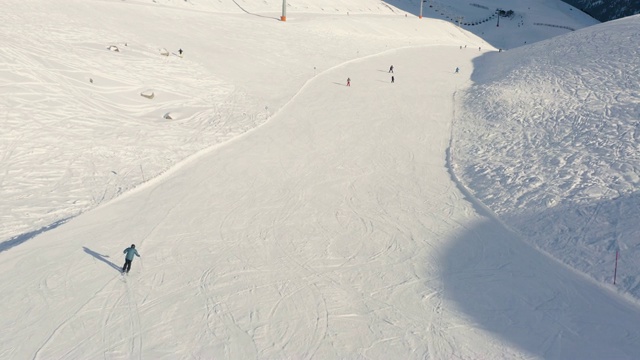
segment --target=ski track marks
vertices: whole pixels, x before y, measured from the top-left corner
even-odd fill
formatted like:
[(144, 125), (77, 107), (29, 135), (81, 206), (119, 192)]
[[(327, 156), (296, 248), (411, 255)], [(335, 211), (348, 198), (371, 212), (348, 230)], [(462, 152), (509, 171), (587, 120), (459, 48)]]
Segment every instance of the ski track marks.
[[(34, 359), (47, 359), (52, 357), (69, 358), (85, 357), (89, 358), (100, 357), (108, 357), (118, 354), (128, 354), (126, 358), (133, 358), (142, 359), (142, 336), (140, 316), (135, 297), (128, 282), (119, 280), (117, 275), (108, 281), (80, 306), (73, 311), (64, 315), (64, 319), (51, 333), (35, 352), (33, 356)], [(80, 339), (76, 333), (73, 337), (77, 339), (70, 348), (53, 345), (58, 337), (66, 337), (77, 332), (79, 330), (82, 334)], [(129, 334), (122, 339), (125, 343), (113, 341), (113, 332), (117, 333), (125, 327)], [(92, 353), (87, 354), (85, 348), (89, 344), (95, 343), (99, 336), (102, 347)], [(92, 327), (87, 324), (95, 322), (94, 318), (89, 321), (88, 317), (101, 319), (100, 324)], [(127, 318), (126, 326), (123, 326), (123, 318)], [(101, 305), (95, 306), (100, 301)], [(80, 329), (76, 328), (80, 325)]]

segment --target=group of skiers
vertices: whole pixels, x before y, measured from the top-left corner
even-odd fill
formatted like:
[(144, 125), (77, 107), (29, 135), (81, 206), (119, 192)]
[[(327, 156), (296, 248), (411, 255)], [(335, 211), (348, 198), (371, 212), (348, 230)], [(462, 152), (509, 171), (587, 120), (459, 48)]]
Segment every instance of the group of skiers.
[[(351, 83), (351, 80), (349, 76), (347, 79), (346, 86), (350, 87)], [(392, 64), (389, 69), (388, 73), (394, 73), (394, 67)], [(394, 75), (392, 75), (391, 78), (391, 83), (394, 83), (395, 81)]]
[[(388, 73), (394, 74), (394, 67), (392, 64), (389, 69)], [(350, 87), (351, 85), (351, 80), (348, 76), (346, 86)], [(391, 83), (394, 83), (395, 81), (394, 75), (392, 75), (391, 78)], [(459, 73), (459, 67), (456, 67), (454, 73)]]

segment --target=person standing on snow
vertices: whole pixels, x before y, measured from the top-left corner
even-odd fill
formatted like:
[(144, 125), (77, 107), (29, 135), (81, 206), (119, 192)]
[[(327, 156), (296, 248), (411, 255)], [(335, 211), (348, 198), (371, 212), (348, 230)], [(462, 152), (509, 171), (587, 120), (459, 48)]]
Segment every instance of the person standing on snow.
[(391, 83), (394, 83), (394, 79), (395, 81), (393, 74), (391, 77)]
[(131, 247), (127, 248), (122, 252), (126, 254), (125, 258), (125, 262), (123, 266), (122, 271), (124, 273), (128, 273), (130, 270), (132, 261), (135, 255), (136, 256), (140, 257), (140, 256), (136, 249), (134, 244), (132, 244)]
[(395, 66), (391, 65), (388, 72), (390, 73), (394, 73), (394, 67)]
[(350, 86), (351, 79), (349, 78), (348, 77), (346, 86)]

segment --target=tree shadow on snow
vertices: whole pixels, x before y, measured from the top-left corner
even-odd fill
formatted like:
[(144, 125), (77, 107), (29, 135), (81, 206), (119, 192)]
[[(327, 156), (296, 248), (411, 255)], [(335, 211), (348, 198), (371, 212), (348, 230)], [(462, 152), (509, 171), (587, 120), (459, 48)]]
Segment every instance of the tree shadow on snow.
[(100, 254), (86, 247), (83, 247), (84, 251), (88, 254), (92, 256), (96, 259), (102, 262), (119, 271), (120, 273), (122, 270), (122, 268), (112, 262), (106, 259), (110, 256)]
[(44, 232), (54, 229), (70, 220), (73, 217), (68, 217), (54, 222), (39, 229), (18, 235), (0, 243), (0, 252), (4, 252), (29, 240)]

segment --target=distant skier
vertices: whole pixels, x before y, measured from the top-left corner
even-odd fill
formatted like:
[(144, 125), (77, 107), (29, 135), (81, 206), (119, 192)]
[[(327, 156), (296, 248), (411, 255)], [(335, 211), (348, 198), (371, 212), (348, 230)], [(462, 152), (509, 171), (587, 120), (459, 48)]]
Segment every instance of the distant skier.
[(390, 73), (394, 73), (394, 67), (395, 66), (391, 65), (388, 72)]
[(182, 56), (183, 52), (183, 51), (180, 47), (179, 51), (179, 55)]
[(123, 266), (122, 271), (124, 273), (128, 273), (130, 270), (132, 261), (135, 255), (136, 256), (140, 257), (140, 256), (136, 249), (134, 244), (132, 244), (131, 247), (127, 248), (122, 252), (126, 254), (125, 258), (125, 262)]
[(350, 88), (350, 84), (351, 80), (349, 77), (347, 80), (347, 82), (346, 86), (349, 86)]
[(392, 74), (391, 79), (391, 83), (394, 83), (394, 77)]
[(456, 74), (459, 73), (459, 69), (460, 68), (456, 67), (455, 72)]

